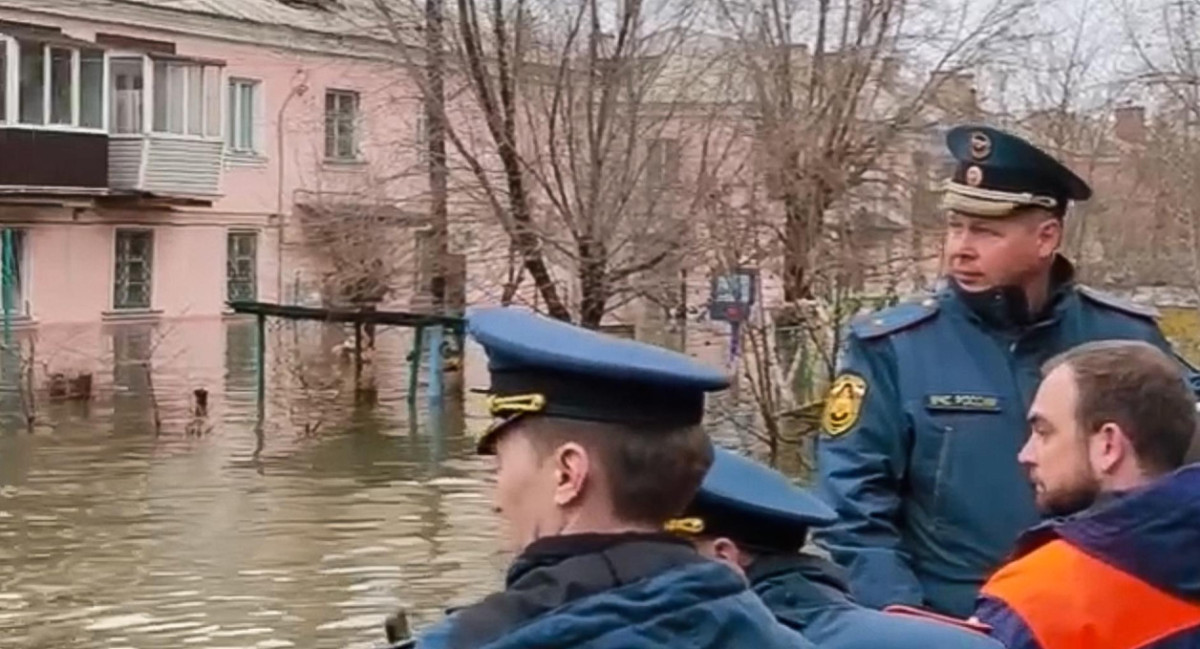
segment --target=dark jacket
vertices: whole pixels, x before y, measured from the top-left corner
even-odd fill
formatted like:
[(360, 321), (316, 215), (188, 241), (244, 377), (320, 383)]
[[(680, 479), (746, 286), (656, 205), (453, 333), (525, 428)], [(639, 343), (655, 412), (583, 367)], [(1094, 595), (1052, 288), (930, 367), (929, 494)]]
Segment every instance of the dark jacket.
[(417, 639), (418, 649), (532, 649), (539, 648), (634, 649), (655, 647), (796, 649), (814, 646), (800, 635), (779, 624), (739, 576), (724, 565), (701, 558), (687, 542), (660, 535), (576, 535), (543, 539), (532, 544), (510, 569), (505, 590), (457, 612)]
[(969, 295), (949, 287), (923, 302), (902, 304), (851, 323), (839, 372), (858, 376), (865, 391), (858, 411), (843, 405), (842, 423), (855, 416), (854, 425), (825, 430), (817, 444), (820, 492), (839, 514), (838, 524), (816, 532), (816, 541), (828, 549), (836, 562), (848, 568), (854, 598), (873, 609), (896, 603), (926, 608), (957, 617), (970, 616), (980, 584), (1009, 555), (1019, 534), (1039, 520), (1029, 480), (1016, 458), (1028, 435), (1026, 413), (1040, 380), (1040, 367), (1053, 356), (1082, 343), (1108, 339), (1139, 339), (1170, 350), (1150, 312), (1072, 283), (1070, 264), (1060, 259), (1057, 288), (1044, 312), (1031, 318), (995, 295)]
[(1076, 516), (1039, 526), (1022, 537), (1014, 560), (997, 572), (984, 587), (976, 615), (979, 620), (993, 626), (993, 635), (1011, 649), (1195, 649), (1200, 647), (1200, 465), (1190, 465), (1140, 490), (1106, 500)]
[(1000, 649), (1001, 645), (982, 633), (949, 624), (868, 609), (853, 601), (837, 566), (821, 558), (803, 555), (775, 555), (756, 560), (747, 573), (752, 587), (780, 622), (797, 631), (823, 649)]

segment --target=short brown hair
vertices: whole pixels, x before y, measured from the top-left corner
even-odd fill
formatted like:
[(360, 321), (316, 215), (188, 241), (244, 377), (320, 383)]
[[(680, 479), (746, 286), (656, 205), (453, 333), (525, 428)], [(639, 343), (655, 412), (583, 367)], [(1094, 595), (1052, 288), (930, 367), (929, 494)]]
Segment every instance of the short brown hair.
[(598, 464), (608, 483), (614, 514), (623, 521), (658, 525), (682, 512), (692, 499), (713, 461), (713, 452), (708, 436), (700, 425), (662, 430), (635, 430), (628, 425), (542, 416), (530, 418), (523, 426), (539, 456), (545, 458), (564, 443), (577, 442), (598, 459)]
[(1043, 366), (1043, 376), (1064, 364), (1071, 370), (1078, 393), (1076, 420), (1087, 432), (1097, 432), (1105, 423), (1117, 423), (1130, 440), (1140, 465), (1148, 472), (1165, 473), (1182, 466), (1197, 425), (1196, 399), (1187, 385), (1181, 366), (1161, 350), (1147, 343), (1138, 341), (1101, 341), (1078, 346), (1051, 359)]

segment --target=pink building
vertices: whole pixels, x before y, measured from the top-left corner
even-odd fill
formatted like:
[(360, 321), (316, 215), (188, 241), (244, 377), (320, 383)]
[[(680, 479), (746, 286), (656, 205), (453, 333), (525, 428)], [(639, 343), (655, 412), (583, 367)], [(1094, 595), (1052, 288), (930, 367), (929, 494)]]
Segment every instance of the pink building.
[[(415, 144), (421, 110), (415, 92), (380, 45), (352, 36), (349, 22), (273, 0), (96, 1), (28, 0), (2, 3), (0, 19), (0, 227), (13, 229), (18, 271), (14, 294), (18, 325), (33, 326), (222, 315), (229, 299), (312, 298), (320, 271), (299, 260), (302, 213), (346, 210), (366, 200), (393, 207), (401, 203), (411, 176), (423, 185)], [(397, 217), (421, 224), (402, 209), (393, 209)]]

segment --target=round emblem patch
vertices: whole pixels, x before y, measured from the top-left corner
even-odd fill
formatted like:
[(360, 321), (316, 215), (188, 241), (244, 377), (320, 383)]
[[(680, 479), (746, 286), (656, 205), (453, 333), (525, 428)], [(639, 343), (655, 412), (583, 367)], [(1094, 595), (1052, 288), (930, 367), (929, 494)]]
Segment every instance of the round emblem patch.
[(992, 147), (992, 143), (988, 135), (980, 131), (972, 132), (969, 140), (970, 152), (973, 158), (977, 160), (982, 160), (986, 158), (990, 155)]
[(822, 428), (829, 436), (838, 436), (848, 431), (858, 422), (861, 412), (862, 404), (867, 391), (867, 383), (860, 377), (853, 374), (843, 374), (836, 378), (827, 395), (822, 416)]
[(983, 170), (978, 166), (973, 165), (968, 167), (965, 173), (965, 179), (968, 185), (975, 187), (979, 186), (983, 180)]

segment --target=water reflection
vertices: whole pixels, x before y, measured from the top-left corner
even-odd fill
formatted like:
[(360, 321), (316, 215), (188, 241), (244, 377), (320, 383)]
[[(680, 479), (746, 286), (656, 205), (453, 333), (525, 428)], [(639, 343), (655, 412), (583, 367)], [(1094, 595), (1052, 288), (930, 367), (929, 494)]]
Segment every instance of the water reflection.
[[(380, 640), (382, 618), (401, 604), (411, 610), (415, 627), (438, 618), (444, 605), (476, 599), (497, 585), (507, 558), (499, 553), (487, 487), (487, 464), (472, 456), (464, 428), (482, 425), (478, 416), (463, 420), (461, 404), (447, 403), (447, 415), (412, 420), (404, 403), (409, 332), (381, 329), (369, 369), (379, 393), (376, 407), (356, 407), (349, 369), (331, 351), (343, 335), (337, 328), (314, 325), (270, 328), (268, 425), (256, 454), (254, 324), (212, 321), (181, 324), (39, 331), (37, 346), (46, 358), (95, 375), (94, 394), (89, 404), (38, 402), (43, 427), (29, 435), (5, 420), (0, 442), (0, 647), (364, 647)], [(203, 435), (188, 435), (194, 388), (210, 391), (209, 428)], [(301, 424), (321, 421), (318, 434), (305, 435)], [(296, 350), (303, 362), (282, 362), (281, 357)], [(11, 414), (10, 392), (1, 407)], [(163, 433), (155, 436), (155, 411)]]

